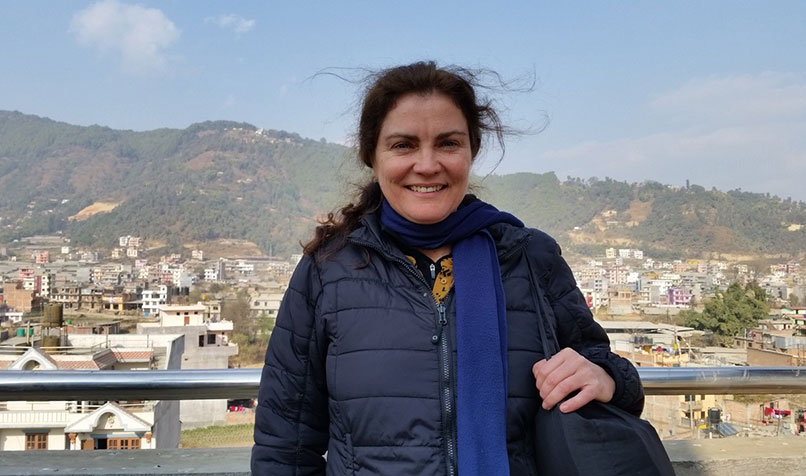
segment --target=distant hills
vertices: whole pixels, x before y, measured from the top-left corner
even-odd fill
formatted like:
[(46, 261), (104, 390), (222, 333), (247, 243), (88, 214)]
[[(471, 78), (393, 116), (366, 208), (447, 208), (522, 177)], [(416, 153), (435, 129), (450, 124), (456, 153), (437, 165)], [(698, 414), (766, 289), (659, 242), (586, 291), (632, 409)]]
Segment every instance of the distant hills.
[[(81, 127), (17, 112), (0, 111), (0, 243), (31, 235), (63, 231), (77, 244), (113, 247), (119, 235), (142, 235), (151, 246), (181, 247), (182, 243), (211, 241), (224, 238), (246, 239), (255, 243), (266, 253), (282, 256), (299, 251), (299, 242), (310, 237), (315, 217), (340, 206), (349, 192), (349, 184), (363, 181), (350, 148), (305, 138), (283, 131), (263, 130), (249, 124), (225, 121), (202, 122), (183, 129), (161, 129), (143, 132), (116, 130), (99, 126)], [(606, 246), (641, 248), (658, 256), (702, 256), (711, 253), (748, 257), (767, 255), (798, 255), (806, 251), (806, 204), (772, 196), (738, 191), (707, 190), (697, 185), (679, 189), (653, 182), (630, 184), (609, 179), (570, 179), (562, 182), (553, 174), (518, 173), (477, 180), (476, 193), (500, 208), (512, 212), (526, 222), (558, 237), (565, 248), (584, 253), (599, 252)]]

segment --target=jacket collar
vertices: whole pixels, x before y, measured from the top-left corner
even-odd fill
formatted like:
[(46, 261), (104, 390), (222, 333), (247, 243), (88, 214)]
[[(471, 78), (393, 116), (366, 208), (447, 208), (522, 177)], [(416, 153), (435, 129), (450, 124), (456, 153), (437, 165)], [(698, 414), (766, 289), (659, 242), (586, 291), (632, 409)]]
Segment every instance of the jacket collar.
[[(348, 241), (360, 245), (373, 247), (382, 251), (391, 256), (399, 258), (405, 258), (402, 252), (388, 240), (384, 236), (380, 219), (379, 213), (364, 215), (361, 220), (362, 225), (348, 235)], [(499, 259), (522, 247), (530, 237), (529, 229), (516, 227), (505, 223), (498, 223), (487, 228), (495, 243)]]

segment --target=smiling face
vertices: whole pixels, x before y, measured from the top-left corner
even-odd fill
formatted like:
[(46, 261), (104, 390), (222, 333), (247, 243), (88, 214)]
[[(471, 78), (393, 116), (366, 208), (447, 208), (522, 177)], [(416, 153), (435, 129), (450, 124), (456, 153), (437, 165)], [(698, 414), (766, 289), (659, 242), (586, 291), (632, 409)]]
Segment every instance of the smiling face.
[(410, 94), (401, 96), (394, 107), (388, 112), (381, 127), (373, 163), (373, 173), (379, 183), (384, 196), (396, 212), (413, 223), (432, 224), (440, 222), (457, 209), (467, 191), (472, 157), (467, 122), (461, 111), (450, 98), (442, 94), (433, 93), (428, 95)]

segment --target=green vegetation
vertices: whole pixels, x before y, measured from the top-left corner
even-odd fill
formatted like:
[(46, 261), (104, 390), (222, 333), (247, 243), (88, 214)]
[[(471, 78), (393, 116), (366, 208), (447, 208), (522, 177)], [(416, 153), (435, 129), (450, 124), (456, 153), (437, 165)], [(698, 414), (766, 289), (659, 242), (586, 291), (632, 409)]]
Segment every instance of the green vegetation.
[(180, 448), (209, 448), (242, 447), (251, 446), (253, 443), (254, 424), (238, 424), (234, 425), (213, 426), (202, 428), (181, 431), (180, 444)]
[(251, 310), (249, 296), (246, 290), (242, 289), (233, 295), (231, 293), (222, 303), (222, 319), (233, 321), (233, 329), (232, 342), (239, 346), (239, 353), (231, 358), (230, 364), (239, 367), (263, 363), (270, 334), (275, 322), (266, 315), (254, 317)]
[[(120, 131), (98, 126), (80, 127), (15, 112), (0, 111), (0, 243), (35, 234), (63, 231), (78, 245), (113, 247), (118, 235), (132, 234), (167, 244), (165, 250), (180, 250), (184, 242), (234, 238), (253, 241), (267, 254), (286, 256), (299, 250), (299, 242), (310, 238), (315, 218), (338, 208), (347, 199), (351, 185), (367, 178), (356, 166), (351, 149), (281, 131), (260, 131), (253, 125), (227, 121), (210, 121), (192, 125), (183, 130), (165, 129), (144, 132)], [(658, 258), (727, 253), (758, 255), (774, 253), (797, 254), (806, 248), (806, 228), (787, 230), (788, 225), (806, 225), (806, 203), (739, 191), (720, 192), (695, 185), (678, 190), (655, 182), (631, 184), (610, 179), (558, 179), (554, 173), (522, 173), (477, 179), (476, 194), (554, 236), (568, 249), (580, 252), (600, 252), (605, 247), (629, 243)], [(114, 210), (79, 221), (69, 218), (94, 202), (120, 203)]]
[(751, 329), (756, 327), (759, 320), (767, 318), (769, 310), (766, 293), (756, 282), (752, 282), (743, 287), (737, 283), (730, 285), (726, 291), (717, 293), (715, 297), (705, 302), (703, 312), (688, 310), (681, 312), (681, 317), (685, 325), (698, 329), (711, 332), (723, 343), (730, 343), (733, 337), (743, 335), (746, 329)]

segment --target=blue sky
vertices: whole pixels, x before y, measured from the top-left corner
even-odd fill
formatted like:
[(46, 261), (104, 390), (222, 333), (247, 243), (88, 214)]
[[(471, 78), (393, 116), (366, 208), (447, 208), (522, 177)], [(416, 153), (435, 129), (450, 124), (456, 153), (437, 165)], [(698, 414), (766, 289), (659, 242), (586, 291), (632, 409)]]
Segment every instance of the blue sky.
[[(70, 1), (62, 2), (32, 0), (0, 3), (0, 107), (81, 125), (97, 124), (123, 129), (182, 128), (202, 120), (231, 119), (346, 144), (355, 123), (356, 86), (329, 76), (311, 77), (326, 68), (380, 68), (421, 59), (436, 59), (439, 63), (491, 68), (510, 80), (534, 74), (537, 86), (530, 93), (504, 92), (493, 95), (509, 124), (522, 129), (539, 127), (549, 118), (545, 131), (508, 138), (506, 154), (496, 173), (555, 171), (559, 177), (608, 177), (630, 181), (655, 180), (677, 186), (690, 182), (724, 190), (739, 188), (806, 201), (806, 1), (673, 1), (500, 2), (457, 1), (355, 2)], [(494, 149), (481, 164), (481, 172), (499, 157)]]

